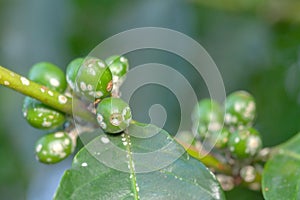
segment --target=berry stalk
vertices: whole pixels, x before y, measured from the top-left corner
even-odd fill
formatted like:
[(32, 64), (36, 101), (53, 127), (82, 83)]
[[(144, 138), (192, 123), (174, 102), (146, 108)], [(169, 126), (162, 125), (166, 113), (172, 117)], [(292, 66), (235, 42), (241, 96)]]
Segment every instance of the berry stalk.
[[(66, 96), (56, 91), (50, 89), (42, 85), (36, 83), (28, 79), (27, 78), (9, 70), (1, 66), (0, 67), (0, 85), (7, 87), (16, 91), (22, 94), (33, 98), (53, 108), (69, 115), (73, 115), (72, 106), (74, 100), (77, 100)], [(77, 106), (76, 109), (83, 110), (75, 113), (80, 117), (90, 122), (95, 122), (95, 117), (91, 113), (86, 110), (85, 106), (78, 106), (79, 99), (75, 102)]]
[(223, 163), (217, 159), (217, 158), (210, 154), (205, 152), (200, 151), (193, 146), (189, 145), (184, 142), (177, 139), (176, 141), (183, 146), (189, 155), (199, 160), (208, 167), (213, 169), (218, 172), (228, 175), (232, 175), (232, 171), (231, 166), (227, 165), (228, 164)]

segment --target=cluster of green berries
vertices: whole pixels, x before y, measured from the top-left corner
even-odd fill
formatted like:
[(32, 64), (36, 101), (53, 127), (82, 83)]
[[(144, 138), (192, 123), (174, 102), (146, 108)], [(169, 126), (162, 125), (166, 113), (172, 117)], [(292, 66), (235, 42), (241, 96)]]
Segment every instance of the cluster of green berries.
[[(114, 134), (122, 132), (128, 127), (132, 117), (128, 104), (118, 97), (118, 93), (114, 94), (113, 91), (118, 91), (126, 76), (129, 67), (127, 59), (122, 56), (111, 56), (104, 62), (97, 58), (92, 57), (82, 58), (78, 58), (70, 62), (66, 68), (66, 74), (60, 68), (53, 64), (46, 62), (36, 63), (29, 72), (28, 78), (33, 81), (42, 85), (41, 91), (52, 96), (54, 91), (66, 95), (72, 96), (82, 100), (87, 106), (91, 105), (95, 106), (95, 116), (100, 127), (107, 133)], [(28, 123), (32, 126), (39, 129), (51, 131), (43, 136), (37, 141), (35, 150), (37, 159), (41, 162), (49, 164), (58, 162), (66, 158), (75, 150), (77, 135), (66, 129), (66, 124), (71, 122), (71, 117), (32, 98), (26, 97), (23, 104), (23, 114)]]
[(255, 101), (252, 95), (245, 91), (236, 91), (227, 96), (226, 100), (223, 106), (211, 99), (205, 99), (199, 102), (195, 108), (193, 115), (193, 122), (198, 134), (198, 137), (203, 141), (207, 141), (220, 150), (229, 151), (232, 157), (239, 159), (244, 159), (253, 157), (262, 149), (262, 141), (259, 132), (252, 126), (256, 117), (256, 106)]

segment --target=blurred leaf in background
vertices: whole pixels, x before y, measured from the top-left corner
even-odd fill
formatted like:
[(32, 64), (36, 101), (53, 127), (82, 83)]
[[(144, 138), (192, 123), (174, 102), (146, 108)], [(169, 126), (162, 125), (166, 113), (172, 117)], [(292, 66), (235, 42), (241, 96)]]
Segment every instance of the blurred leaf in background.
[[(0, 158), (1, 162), (0, 173), (0, 189), (1, 199), (24, 199), (26, 195), (26, 190), (28, 186), (28, 176), (27, 172), (28, 172), (26, 168), (20, 168), (23, 164), (20, 158), (22, 155), (17, 151), (15, 147), (16, 143), (14, 142), (14, 138), (5, 133), (9, 133), (9, 127), (5, 126), (6, 125), (0, 122)], [(0, 113), (5, 113), (2, 109), (0, 109)], [(4, 104), (1, 98), (0, 103)]]
[(300, 15), (299, 11), (300, 7), (300, 2), (297, 0), (284, 0), (286, 1), (278, 0), (263, 0), (265, 1), (257, 0), (213, 0), (209, 1), (203, 0), (193, 0), (191, 1), (199, 4), (203, 5), (224, 11), (234, 12), (239, 14), (248, 13), (257, 14), (264, 19), (266, 19), (271, 22), (284, 21), (291, 22), (295, 22), (300, 23)]

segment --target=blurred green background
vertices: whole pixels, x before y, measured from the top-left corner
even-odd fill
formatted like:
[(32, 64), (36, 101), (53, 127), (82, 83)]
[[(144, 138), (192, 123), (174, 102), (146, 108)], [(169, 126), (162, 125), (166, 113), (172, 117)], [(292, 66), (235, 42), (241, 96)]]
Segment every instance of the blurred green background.
[[(249, 90), (257, 99), (258, 115), (256, 126), (263, 135), (263, 141), (265, 146), (275, 145), (288, 139), (300, 130), (300, 2), (296, 0), (267, 0), (263, 1), (253, 0), (192, 0), (188, 1), (170, 0), (145, 0), (141, 1), (135, 0), (122, 1), (110, 0), (84, 0), (66, 1), (54, 0), (50, 1), (28, 0), (0, 0), (0, 65), (25, 75), (34, 63), (42, 61), (50, 61), (64, 69), (71, 59), (88, 54), (97, 44), (109, 37), (122, 31), (137, 27), (150, 26), (157, 26), (173, 29), (186, 34), (201, 43), (215, 61), (222, 75), (227, 93), (240, 89)], [(0, 87), (0, 189), (0, 199), (37, 199), (51, 199), (61, 176), (64, 170), (70, 166), (71, 158), (56, 165), (48, 166), (36, 162), (34, 156), (34, 142), (44, 133), (29, 126), (23, 118), (21, 112), (23, 96), (4, 87)], [(170, 61), (172, 56), (156, 51), (143, 51), (132, 56), (132, 66), (149, 62), (159, 62), (176, 67), (185, 63)], [(148, 88), (155, 96), (139, 106), (158, 102), (167, 104), (167, 110), (178, 112), (176, 101), (168, 99), (173, 96), (162, 88)], [(259, 193), (239, 188), (226, 194), (229, 199), (263, 199)], [(199, 98), (207, 97), (207, 90), (200, 79), (193, 77), (191, 72), (180, 68), (182, 73), (190, 80)], [(168, 119), (166, 128), (170, 132), (177, 127), (176, 117)], [(143, 120), (147, 109), (143, 110), (137, 106), (134, 110), (136, 118)], [(138, 95), (133, 102), (144, 102)], [(143, 90), (139, 94), (143, 97)]]

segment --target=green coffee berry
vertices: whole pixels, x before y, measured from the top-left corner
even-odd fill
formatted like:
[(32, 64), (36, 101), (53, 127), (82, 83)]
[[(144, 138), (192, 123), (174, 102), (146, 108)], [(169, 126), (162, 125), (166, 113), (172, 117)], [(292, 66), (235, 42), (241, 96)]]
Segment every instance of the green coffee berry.
[(43, 129), (47, 130), (56, 128), (62, 125), (65, 121), (65, 115), (62, 113), (45, 105), (38, 101), (29, 97), (24, 98), (23, 109), (23, 114), (28, 123), (32, 126), (39, 129)]
[(32, 66), (32, 67), (29, 72), (28, 78), (33, 81), (38, 83), (58, 92), (64, 92), (67, 86), (67, 85), (64, 72), (58, 67), (56, 65), (46, 62), (41, 62)]
[(228, 147), (233, 156), (239, 158), (247, 158), (253, 156), (255, 156), (260, 150), (262, 146), (262, 141), (259, 132), (253, 128), (249, 127), (246, 127), (245, 129), (239, 130), (236, 131), (230, 135), (228, 143)]
[(112, 76), (111, 72), (104, 62), (99, 59), (95, 58), (86, 58), (84, 61), (77, 74), (76, 83), (76, 87), (75, 91), (79, 92), (82, 95), (87, 99), (93, 101), (96, 99), (103, 98), (109, 96), (110, 96), (113, 85), (112, 80)]
[(125, 78), (126, 73), (128, 72), (129, 66), (128, 61), (125, 57), (121, 56), (114, 55), (106, 59), (106, 63), (109, 67), (112, 73), (113, 77), (113, 83), (118, 84), (118, 83), (121, 84)]
[(68, 64), (68, 65), (66, 69), (66, 78), (67, 82), (72, 90), (76, 89), (75, 88), (75, 84), (78, 71), (80, 68), (84, 60), (83, 58), (77, 58), (73, 60)]
[(123, 131), (128, 127), (130, 122), (132, 118), (131, 111), (128, 104), (121, 99), (112, 97), (111, 97), (103, 99), (98, 105), (97, 110), (97, 120), (100, 126), (105, 132), (110, 133), (118, 133)]
[(221, 107), (218, 102), (215, 101), (210, 99), (204, 99), (199, 102), (194, 109), (192, 116), (193, 124), (193, 125), (197, 130), (199, 134), (202, 138), (209, 132), (220, 131), (222, 127), (223, 123), (223, 112)]
[(58, 132), (54, 133), (48, 134), (39, 139), (36, 144), (35, 149), (36, 156), (39, 161), (48, 164), (53, 164), (61, 161), (71, 154), (73, 152), (74, 146), (72, 142), (72, 140), (66, 132)]
[(227, 128), (223, 127), (221, 130), (217, 131), (209, 132), (206, 136), (206, 137), (208, 140), (210, 142), (215, 145), (216, 148), (222, 149), (227, 147), (227, 144), (231, 133)]
[(252, 124), (255, 118), (256, 112), (256, 105), (254, 99), (252, 95), (245, 91), (238, 91), (233, 93), (232, 93), (227, 97), (225, 105), (225, 124), (231, 127), (237, 128), (241, 129), (244, 126), (248, 126)]

